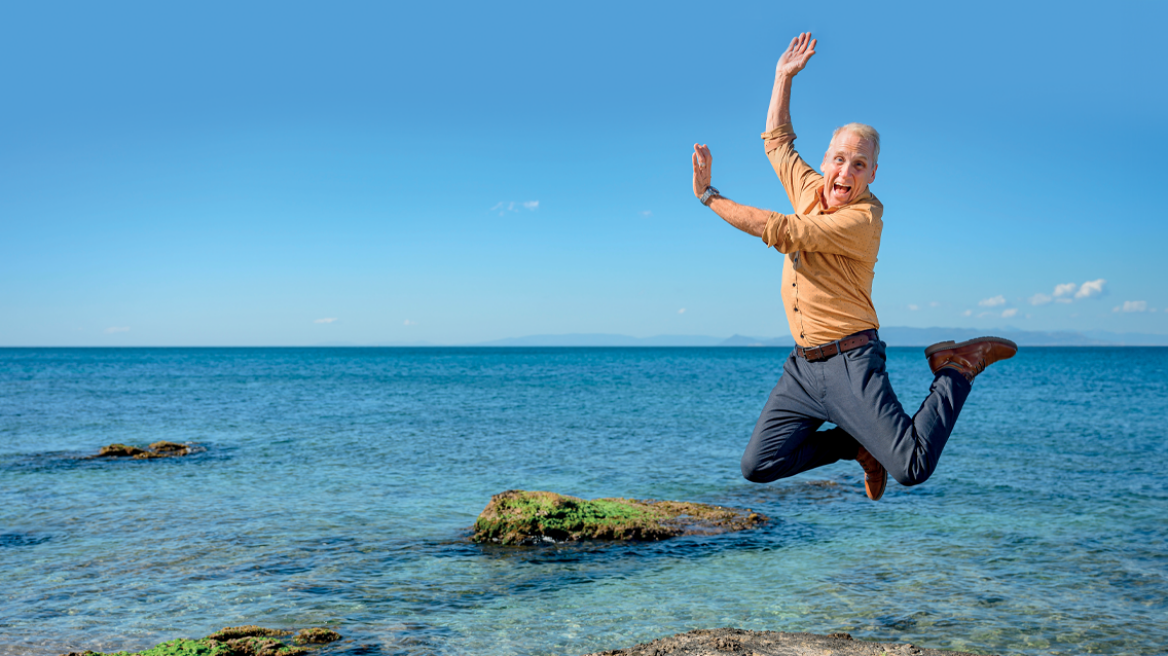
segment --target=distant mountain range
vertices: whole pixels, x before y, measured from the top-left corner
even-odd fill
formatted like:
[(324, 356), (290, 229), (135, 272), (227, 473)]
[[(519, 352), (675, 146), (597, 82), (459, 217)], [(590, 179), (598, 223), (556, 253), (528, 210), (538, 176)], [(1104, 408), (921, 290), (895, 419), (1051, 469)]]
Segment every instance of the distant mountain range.
[[(1070, 331), (1043, 332), (1022, 330), (1011, 327), (994, 329), (885, 327), (880, 330), (880, 337), (890, 346), (924, 346), (946, 340), (963, 340), (990, 334), (1010, 339), (1022, 346), (1168, 346), (1168, 335), (1095, 331), (1074, 332)], [(483, 342), (473, 346), (510, 347), (598, 346), (616, 347), (621, 346), (718, 346), (791, 347), (795, 344), (791, 337), (762, 338), (737, 335), (726, 338), (696, 335), (663, 335), (641, 338), (616, 334), (574, 334), (536, 335)]]

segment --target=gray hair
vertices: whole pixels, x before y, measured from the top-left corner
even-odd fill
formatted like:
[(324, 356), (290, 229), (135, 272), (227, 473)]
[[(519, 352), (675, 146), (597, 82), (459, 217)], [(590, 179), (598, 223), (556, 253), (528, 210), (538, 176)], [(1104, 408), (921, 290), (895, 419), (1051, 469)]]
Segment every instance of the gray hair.
[(853, 122), (838, 128), (833, 132), (832, 141), (843, 132), (850, 132), (861, 138), (870, 142), (873, 147), (874, 164), (878, 158), (880, 150), (880, 136), (877, 130), (869, 125)]

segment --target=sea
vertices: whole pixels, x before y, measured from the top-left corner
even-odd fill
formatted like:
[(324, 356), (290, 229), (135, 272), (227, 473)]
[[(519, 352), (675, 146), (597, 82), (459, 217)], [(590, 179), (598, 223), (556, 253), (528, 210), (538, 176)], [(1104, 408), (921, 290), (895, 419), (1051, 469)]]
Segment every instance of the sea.
[[(828, 633), (932, 648), (1003, 654), (1165, 654), (1168, 647), (1168, 348), (1027, 348), (979, 376), (934, 476), (922, 485), (906, 488), (892, 481), (880, 503), (865, 498), (861, 467), (849, 460), (763, 486), (742, 479), (739, 458), (789, 350), (776, 348), (0, 348), (0, 655), (53, 655), (73, 651), (141, 650), (175, 637), (200, 637), (226, 626), (331, 627), (345, 637), (320, 653), (362, 655), (583, 655), (705, 627)], [(581, 543), (510, 547), (475, 544), (469, 528), (494, 494), (512, 489), (547, 490), (587, 498), (615, 497), (693, 501), (754, 510), (772, 520), (755, 531), (643, 543)], [(932, 380), (920, 348), (889, 348), (887, 369), (904, 406), (916, 408)], [(153, 460), (89, 458), (111, 442), (142, 446), (160, 440), (191, 443), (197, 451), (187, 457)]]

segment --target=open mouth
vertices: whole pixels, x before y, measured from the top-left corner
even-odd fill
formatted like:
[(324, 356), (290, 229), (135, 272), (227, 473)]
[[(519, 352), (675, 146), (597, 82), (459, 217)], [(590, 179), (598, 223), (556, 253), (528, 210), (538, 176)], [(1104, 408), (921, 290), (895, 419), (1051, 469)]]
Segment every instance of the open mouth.
[(838, 183), (834, 183), (832, 189), (833, 194), (841, 196), (845, 196), (851, 192), (852, 188), (851, 186), (846, 185)]

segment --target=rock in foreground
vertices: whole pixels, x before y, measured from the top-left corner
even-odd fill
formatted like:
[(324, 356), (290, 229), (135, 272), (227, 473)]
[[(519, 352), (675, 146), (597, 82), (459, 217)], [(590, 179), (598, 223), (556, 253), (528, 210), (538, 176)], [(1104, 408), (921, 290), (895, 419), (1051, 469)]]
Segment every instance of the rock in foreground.
[(601, 540), (651, 541), (685, 535), (710, 535), (749, 529), (769, 520), (766, 516), (754, 512), (695, 503), (670, 501), (646, 501), (618, 498), (587, 500), (551, 492), (511, 490), (493, 496), (490, 502), (475, 523), (473, 541), (509, 545), (575, 541), (592, 539)]
[(827, 636), (804, 633), (787, 633), (768, 631), (750, 631), (728, 628), (709, 630), (696, 630), (623, 649), (595, 653), (586, 656), (818, 656), (829, 654), (836, 656), (976, 656), (970, 653), (917, 648), (911, 644), (873, 642), (854, 640), (846, 632)]
[(190, 445), (164, 441), (160, 441), (151, 444), (148, 448), (141, 448), (118, 443), (103, 447), (95, 457), (130, 457), (136, 459), (145, 459), (184, 456), (192, 452)]
[[(291, 631), (271, 629), (250, 625), (238, 627), (227, 627), (199, 640), (177, 639), (165, 642), (140, 652), (133, 652), (133, 656), (303, 656), (310, 653), (309, 649), (288, 645), (275, 637), (290, 635)], [(341, 639), (340, 635), (328, 629), (315, 628), (302, 630), (294, 639), (299, 643), (308, 642), (323, 643)], [(115, 652), (111, 654), (90, 651), (72, 652), (63, 656), (131, 656), (131, 652)], [(305, 635), (310, 638), (302, 641)]]

